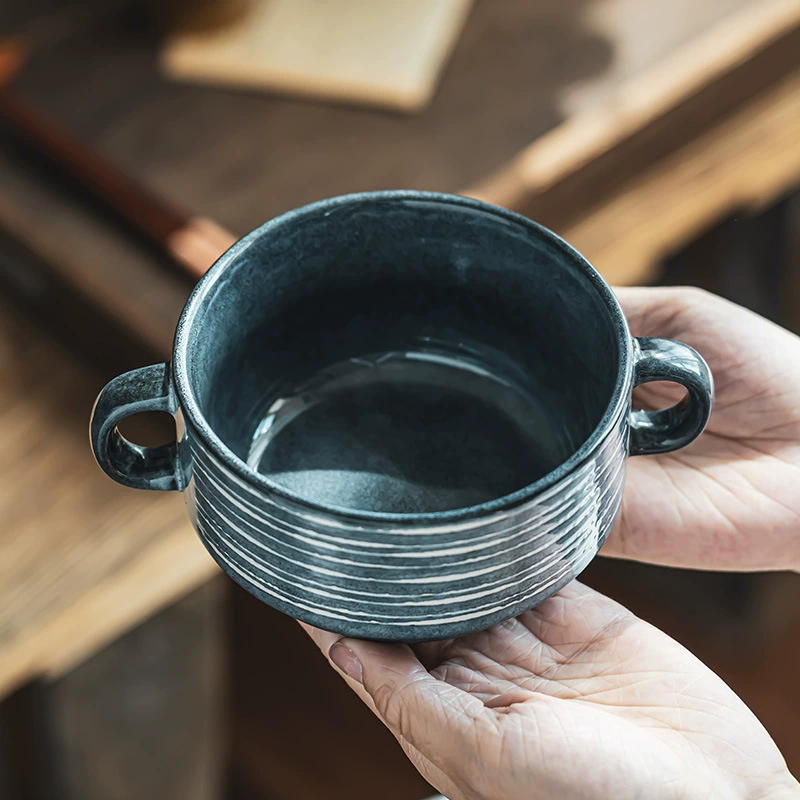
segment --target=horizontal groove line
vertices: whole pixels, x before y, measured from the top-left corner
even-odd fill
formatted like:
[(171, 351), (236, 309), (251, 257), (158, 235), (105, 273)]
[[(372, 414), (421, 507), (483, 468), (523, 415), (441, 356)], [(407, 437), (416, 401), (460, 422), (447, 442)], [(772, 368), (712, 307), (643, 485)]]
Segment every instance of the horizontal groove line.
[[(368, 621), (377, 624), (393, 624), (404, 626), (441, 625), (477, 619), (493, 614), (515, 605), (528, 596), (539, 594), (565, 577), (570, 572), (568, 567), (545, 584), (533, 590), (524, 590), (500, 605), (484, 606), (467, 614), (462, 613), (456, 616), (435, 618), (421, 617), (408, 618), (353, 611), (349, 617), (338, 609), (316, 605), (311, 606), (307, 604), (307, 598), (292, 599), (293, 595), (282, 592), (276, 588), (262, 583), (238, 565), (231, 565), (232, 569), (255, 588), (288, 604), (315, 614), (345, 621), (358, 622)], [(213, 543), (208, 543), (221, 560), (226, 561), (225, 557)]]
[[(453, 583), (475, 576), (469, 573), (428, 579), (423, 581), (406, 578), (396, 580), (357, 576), (317, 567), (313, 565), (294, 562), (262, 546), (260, 548), (272, 553), (285, 562), (296, 565), (306, 571), (351, 583), (383, 584), (404, 586), (410, 583), (417, 585), (424, 583), (435, 585), (440, 584)], [(293, 581), (298, 581), (296, 574), (283, 570), (272, 562), (259, 560), (254, 554), (244, 554), (221, 529), (220, 525), (209, 519), (202, 511), (203, 521), (217, 531), (217, 538), (232, 550), (241, 554), (256, 567), (268, 572), (277, 569)], [(547, 560), (542, 560), (532, 565), (524, 572), (516, 576), (518, 584), (546, 570), (553, 562), (566, 561), (565, 557), (568, 553), (577, 551), (582, 548), (570, 548), (562, 544), (562, 552), (556, 552)], [(569, 544), (585, 537), (585, 532), (577, 529), (572, 535)], [(506, 569), (508, 565), (502, 564), (480, 574), (488, 574)], [(210, 538), (205, 530), (203, 538)], [(323, 583), (326, 588), (330, 587), (330, 583)]]
[[(597, 499), (587, 495), (581, 502), (570, 508), (570, 513), (561, 518), (548, 530), (543, 531), (535, 536), (526, 536), (527, 531), (523, 531), (513, 537), (508, 537), (493, 543), (495, 549), (489, 553), (455, 562), (450, 558), (446, 560), (450, 563), (474, 563), (494, 559), (524, 547), (529, 549), (542, 537), (550, 537), (549, 544), (560, 535), (559, 530), (569, 525), (579, 510), (594, 507), (601, 507), (606, 501), (606, 496), (614, 487), (609, 485), (601, 498)], [(280, 539), (269, 532), (269, 522), (264, 527), (258, 526), (241, 517), (231, 508), (221, 503), (207, 502), (209, 509), (231, 527), (245, 535), (244, 530), (240, 530), (240, 526), (246, 526), (262, 537), (281, 547), (287, 547), (299, 553), (339, 564), (368, 567), (372, 566), (372, 562), (340, 558), (327, 552), (320, 552), (314, 549), (308, 550)], [(446, 552), (433, 549), (412, 555), (404, 552), (394, 553), (380, 553), (376, 558), (381, 559), (390, 558), (396, 560), (409, 558), (430, 560), (442, 556), (466, 555), (476, 551), (470, 548), (454, 548)], [(315, 542), (280, 528), (280, 532), (291, 538), (315, 546)], [(347, 554), (366, 555), (356, 548), (342, 548)], [(516, 542), (509, 547), (499, 550), (495, 548), (510, 541)], [(224, 506), (226, 512), (236, 518), (231, 520), (220, 508)], [(539, 526), (534, 524), (530, 529), (537, 530)], [(483, 546), (480, 550), (488, 549)], [(583, 519), (583, 514), (578, 518)]]
[[(290, 508), (296, 503), (287, 503), (285, 508), (278, 504), (264, 492), (248, 484), (215, 458), (212, 454), (198, 447), (190, 440), (191, 455), (206, 471), (212, 480), (217, 477), (214, 473), (238, 486), (258, 498), (260, 502), (268, 504), (288, 513), (300, 516), (304, 515), (301, 510)], [(615, 461), (613, 457), (609, 459), (603, 458), (610, 450), (623, 449), (622, 431), (616, 430), (593, 455), (591, 459), (583, 464), (579, 469), (543, 493), (531, 499), (530, 504), (532, 508), (544, 506), (550, 498), (563, 492), (577, 480), (585, 480), (587, 476), (595, 473), (597, 462)], [(462, 521), (451, 525), (428, 526), (414, 529), (398, 531), (394, 528), (377, 525), (371, 529), (372, 534), (387, 533), (391, 535), (428, 535), (438, 533), (451, 534), (455, 528), (465, 525)], [(492, 524), (489, 517), (464, 527), (469, 528), (479, 525)], [(328, 521), (325, 517), (325, 522), (333, 527), (341, 527), (341, 523), (332, 519)]]
[[(305, 533), (308, 539), (314, 541), (320, 538), (324, 541), (341, 545), (369, 545), (358, 540), (329, 536), (307, 528), (296, 526), (280, 518), (269, 516), (263, 517), (255, 510), (247, 507), (232, 492), (232, 488), (220, 484), (213, 473), (206, 473), (205, 467), (200, 470), (205, 474), (202, 482), (196, 480), (196, 485), (202, 498), (208, 500), (205, 490), (217, 491), (227, 497), (246, 513), (262, 525), (270, 525), (288, 534)], [(603, 466), (604, 486), (603, 493), (597, 499), (601, 502), (609, 492), (613, 490), (625, 463), (613, 459)], [(524, 517), (515, 524), (519, 531), (516, 535), (522, 535), (543, 524), (542, 517), (534, 515), (530, 518)], [(495, 530), (481, 536), (480, 540), (490, 540), (486, 547), (495, 546), (513, 526), (508, 526), (508, 529)], [(567, 497), (562, 506), (545, 510), (549, 521), (563, 511), (563, 506), (576, 502), (575, 497)], [(410, 546), (415, 550), (421, 550), (427, 554), (431, 544)], [(520, 518), (529, 509), (517, 509)], [(607, 472), (615, 466), (613, 477), (608, 477)], [(400, 545), (397, 552), (406, 555), (407, 551), (399, 549), (406, 545)], [(592, 480), (589, 476), (585, 476), (585, 480)], [(481, 545), (475, 545), (475, 549), (479, 549)], [(408, 531), (400, 531), (401, 535)], [(589, 490), (586, 494), (592, 494)]]

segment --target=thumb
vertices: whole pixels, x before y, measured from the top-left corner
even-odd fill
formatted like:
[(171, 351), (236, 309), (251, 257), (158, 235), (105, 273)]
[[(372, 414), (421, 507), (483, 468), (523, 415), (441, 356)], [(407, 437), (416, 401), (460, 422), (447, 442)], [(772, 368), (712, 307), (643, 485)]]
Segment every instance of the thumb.
[(633, 336), (648, 336), (675, 337), (678, 333), (678, 328), (682, 327), (682, 314), (690, 305), (695, 294), (700, 295), (699, 291), (681, 287), (615, 287), (614, 291), (628, 321)]
[(395, 736), (407, 742), (435, 765), (441, 767), (463, 761), (465, 754), (474, 747), (482, 726), (489, 724), (483, 703), (478, 699), (430, 674), (420, 662), (409, 646), (371, 642), (352, 639), (338, 639), (329, 649), (329, 659), (346, 675), (361, 684), (371, 700), (376, 713)]

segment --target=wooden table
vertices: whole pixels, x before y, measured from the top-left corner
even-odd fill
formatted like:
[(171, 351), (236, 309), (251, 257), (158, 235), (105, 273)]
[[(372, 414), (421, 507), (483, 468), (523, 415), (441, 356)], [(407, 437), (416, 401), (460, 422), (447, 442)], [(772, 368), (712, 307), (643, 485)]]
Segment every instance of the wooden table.
[[(179, 495), (134, 493), (107, 480), (97, 468), (87, 444), (87, 413), (104, 377), (76, 361), (22, 319), (3, 301), (0, 307), (0, 598), (0, 695), (5, 695), (36, 678), (52, 686), (37, 695), (48, 716), (30, 749), (41, 754), (47, 740), (61, 752), (65, 775), (80, 767), (81, 748), (92, 744), (112, 762), (115, 754), (120, 760), (120, 776), (114, 778), (113, 762), (100, 781), (73, 776), (69, 790), (88, 798), (122, 796), (118, 791), (155, 787), (157, 794), (171, 787), (170, 798), (208, 798), (209, 770), (214, 772), (217, 716), (212, 695), (219, 680), (219, 666), (208, 653), (220, 648), (221, 620), (202, 618), (219, 587), (212, 587), (154, 622), (150, 633), (109, 649), (76, 672), (72, 671), (137, 624), (208, 583), (219, 571), (196, 539)], [(172, 769), (172, 777), (154, 776), (147, 768), (164, 760), (159, 751), (166, 737), (180, 737), (200, 762)], [(137, 703), (135, 666), (143, 673), (159, 705), (149, 710)], [(125, 709), (132, 712), (120, 731), (112, 723), (101, 730), (92, 716), (104, 716), (108, 724)], [(138, 725), (139, 754), (124, 751), (123, 743)], [(163, 651), (156, 665), (146, 650), (154, 644)], [(0, 776), (0, 795), (14, 800), (16, 795), (4, 787)], [(162, 726), (161, 736), (152, 737), (153, 725)], [(36, 796), (30, 784), (24, 797)], [(20, 776), (29, 785), (32, 775)]]
[[(399, 187), (462, 191), (527, 212), (576, 243), (613, 282), (637, 282), (652, 275), (658, 258), (723, 214), (776, 197), (800, 174), (800, 91), (800, 0), (593, 0), (484, 0), (476, 5), (429, 110), (410, 116), (168, 82), (157, 72), (157, 40), (138, 30), (128, 17), (104, 13), (91, 28), (36, 52), (15, 88), (138, 178), (192, 214), (209, 216), (241, 234), (279, 213), (312, 200), (344, 192)], [(151, 251), (131, 239), (88, 203), (79, 203), (47, 174), (34, 174), (17, 150), (0, 152), (0, 224), (152, 348), (166, 354), (177, 314), (190, 288), (179, 276), (166, 274)], [(23, 16), (21, 6), (0, 13)]]
[[(550, 225), (582, 249), (611, 280), (633, 282), (652, 278), (662, 257), (726, 213), (767, 203), (798, 182), (800, 167), (800, 0), (536, 0), (478, 0), (431, 108), (414, 117), (166, 82), (156, 68), (157, 42), (124, 9), (100, 15), (91, 28), (41, 46), (15, 88), (137, 177), (191, 213), (209, 216), (242, 233), (282, 211), (319, 198), (348, 191), (402, 187), (461, 191), (524, 211)], [(0, 488), (0, 695), (35, 678), (86, 681), (77, 665), (159, 609), (207, 581), (215, 571), (184, 520), (180, 497), (137, 494), (114, 485), (92, 466), (84, 434), (89, 402), (104, 377), (78, 366), (0, 306)], [(30, 163), (21, 151), (7, 143), (0, 153), (0, 272), (14, 301), (80, 344), (105, 373), (167, 356), (176, 318), (191, 286), (99, 209)], [(0, 9), (0, 24), (12, 31), (27, 25), (23, 3)]]

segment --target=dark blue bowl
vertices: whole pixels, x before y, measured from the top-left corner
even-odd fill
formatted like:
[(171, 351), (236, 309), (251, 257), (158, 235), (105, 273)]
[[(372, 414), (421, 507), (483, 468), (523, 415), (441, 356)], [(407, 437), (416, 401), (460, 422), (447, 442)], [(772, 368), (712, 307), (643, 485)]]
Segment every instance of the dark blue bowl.
[[(606, 283), (581, 256), (553, 233), (516, 214), (465, 198), (418, 192), (378, 192), (339, 197), (305, 207), (268, 222), (232, 247), (198, 284), (178, 323), (172, 365), (156, 365), (119, 376), (101, 392), (92, 417), (92, 442), (99, 464), (113, 479), (136, 488), (183, 490), (193, 523), (212, 556), (235, 581), (270, 605), (317, 626), (357, 637), (410, 641), (451, 637), (488, 627), (534, 606), (576, 576), (596, 554), (619, 511), (626, 455), (667, 452), (688, 443), (702, 431), (712, 408), (712, 379), (700, 355), (682, 343), (631, 338), (620, 307)], [(127, 415), (149, 409), (170, 410), (178, 420), (179, 440), (162, 448), (142, 448), (123, 439), (115, 426)], [(689, 389), (686, 401), (659, 412), (630, 411), (632, 386), (650, 380), (674, 380)]]

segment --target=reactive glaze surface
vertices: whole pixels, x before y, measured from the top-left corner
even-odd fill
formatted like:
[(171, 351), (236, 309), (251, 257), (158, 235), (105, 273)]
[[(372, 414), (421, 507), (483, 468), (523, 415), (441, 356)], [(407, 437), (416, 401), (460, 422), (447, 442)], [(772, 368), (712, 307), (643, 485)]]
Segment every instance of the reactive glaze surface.
[(621, 500), (626, 452), (626, 419), (621, 415), (604, 441), (584, 464), (547, 490), (517, 507), (472, 518), (434, 524), (400, 520), (393, 522), (347, 520), (346, 516), (321, 514), (290, 502), (281, 502), (252, 488), (201, 446), (193, 447), (193, 475), (185, 493), (193, 522), (212, 555), (236, 582), (271, 606), (321, 627), (357, 637), (408, 641), (447, 638), (487, 627), (522, 612), (548, 597), (579, 574), (596, 554), (617, 514)]
[[(632, 340), (614, 295), (588, 263), (555, 235), (520, 216), (463, 198), (414, 192), (384, 192), (337, 198), (297, 210), (266, 224), (233, 247), (198, 285), (179, 322), (171, 373), (147, 368), (112, 381), (98, 400), (91, 432), (98, 461), (115, 480), (142, 488), (152, 467), (151, 488), (183, 488), (191, 518), (210, 553), (233, 579), (272, 606), (314, 624), (352, 636), (408, 641), (449, 637), (480, 629), (519, 613), (551, 595), (580, 572), (601, 546), (619, 509), (627, 453), (661, 453), (686, 444), (702, 431), (711, 409), (711, 379), (703, 360), (686, 345), (654, 339)], [(116, 423), (148, 405), (174, 411), (182, 424), (178, 448), (146, 452), (118, 436)], [(688, 401), (659, 412), (630, 412), (632, 384), (649, 380), (676, 380), (689, 388)]]

